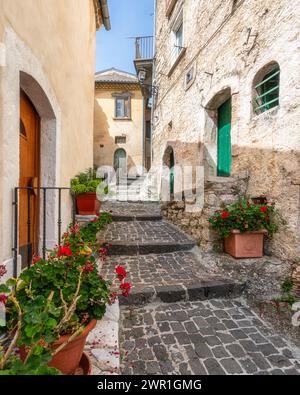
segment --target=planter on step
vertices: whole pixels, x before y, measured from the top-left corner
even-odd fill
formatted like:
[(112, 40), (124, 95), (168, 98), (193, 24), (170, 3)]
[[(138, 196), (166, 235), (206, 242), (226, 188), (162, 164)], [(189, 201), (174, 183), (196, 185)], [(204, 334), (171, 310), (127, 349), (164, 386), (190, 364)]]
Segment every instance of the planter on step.
[(76, 196), (77, 213), (80, 215), (95, 215), (99, 213), (100, 209), (100, 203), (98, 199), (97, 198), (96, 192), (87, 192)]
[[(77, 368), (83, 363), (85, 364), (85, 370), (91, 370), (87, 365), (87, 360), (82, 361), (83, 356), (83, 352), (85, 345), (87, 337), (91, 330), (96, 326), (97, 320), (94, 319), (86, 326), (82, 333), (65, 345), (63, 349), (56, 354), (49, 363), (48, 365), (61, 371), (65, 375), (71, 375), (75, 374)], [(57, 349), (59, 347), (64, 343), (68, 342), (70, 335), (64, 335), (59, 338), (53, 345), (53, 349)], [(27, 353), (25, 348), (21, 346), (20, 351), (21, 360), (25, 360)]]
[(224, 238), (224, 251), (229, 254), (235, 258), (258, 258), (263, 256), (264, 236), (268, 232), (265, 230), (255, 231), (242, 233), (238, 230), (232, 230), (230, 235)]

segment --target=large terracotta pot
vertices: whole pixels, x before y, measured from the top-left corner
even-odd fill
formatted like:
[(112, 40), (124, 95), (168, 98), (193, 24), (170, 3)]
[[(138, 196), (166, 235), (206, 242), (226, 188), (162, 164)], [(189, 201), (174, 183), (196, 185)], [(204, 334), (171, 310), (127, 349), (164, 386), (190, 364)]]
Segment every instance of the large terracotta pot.
[(91, 375), (92, 373), (92, 364), (90, 359), (88, 355), (84, 352), (83, 351), (82, 357), (80, 361), (79, 365), (74, 373), (74, 375)]
[[(49, 364), (50, 367), (53, 367), (59, 370), (66, 375), (73, 375), (80, 364), (82, 358), (83, 352), (87, 337), (90, 331), (96, 326), (97, 320), (92, 320), (85, 328), (83, 332), (78, 336), (71, 341), (60, 351), (53, 357)], [(65, 335), (60, 337), (53, 345), (54, 350), (64, 343), (67, 342), (70, 337), (69, 335)], [(20, 355), (22, 360), (24, 360), (26, 356), (26, 351), (23, 346), (20, 350)]]
[(78, 214), (81, 215), (95, 215), (99, 213), (100, 207), (100, 203), (98, 199), (97, 198), (96, 192), (89, 192), (87, 193), (81, 194), (76, 197), (77, 209)]
[(268, 231), (264, 230), (250, 232), (242, 233), (238, 230), (233, 230), (230, 236), (224, 238), (224, 251), (232, 256), (236, 258), (253, 258), (262, 257), (263, 255), (264, 236)]

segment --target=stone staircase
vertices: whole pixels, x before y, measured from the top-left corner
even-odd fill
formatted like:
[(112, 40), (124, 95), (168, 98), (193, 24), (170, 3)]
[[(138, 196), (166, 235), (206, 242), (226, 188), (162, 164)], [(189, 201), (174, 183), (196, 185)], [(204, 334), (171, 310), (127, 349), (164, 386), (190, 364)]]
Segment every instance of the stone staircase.
[(244, 284), (235, 282), (217, 273), (200, 261), (197, 255), (197, 248), (194, 240), (174, 225), (162, 219), (160, 214), (159, 205), (154, 203), (122, 203), (107, 203), (102, 206), (103, 210), (111, 210), (114, 220), (107, 228), (99, 233), (98, 238), (111, 244), (108, 257), (102, 266), (101, 271), (104, 277), (114, 279), (114, 268), (119, 264), (124, 266), (128, 273), (128, 280), (133, 284), (131, 295), (127, 298), (120, 297), (120, 304), (142, 305), (156, 301), (167, 302), (203, 300), (213, 298), (235, 297), (240, 296), (244, 288)]
[(147, 176), (127, 177), (127, 179), (114, 187), (114, 199), (118, 201), (129, 201), (133, 202), (140, 201), (140, 202), (145, 201), (158, 201), (157, 195), (156, 188), (152, 181), (151, 182), (151, 178), (148, 174)]

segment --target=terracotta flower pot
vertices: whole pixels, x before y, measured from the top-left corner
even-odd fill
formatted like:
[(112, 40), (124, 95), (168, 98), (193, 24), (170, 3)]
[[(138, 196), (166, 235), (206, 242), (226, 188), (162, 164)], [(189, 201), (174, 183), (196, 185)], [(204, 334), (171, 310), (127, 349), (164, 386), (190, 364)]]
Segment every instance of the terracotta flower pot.
[(224, 238), (224, 251), (232, 256), (236, 258), (253, 258), (262, 257), (263, 255), (264, 236), (268, 231), (264, 230), (250, 232), (242, 233), (238, 230), (233, 230), (230, 236)]
[(74, 373), (74, 375), (91, 375), (92, 373), (92, 364), (90, 359), (88, 356), (85, 352), (83, 352), (82, 357), (78, 366)]
[(100, 203), (98, 199), (97, 198), (96, 192), (90, 192), (82, 194), (81, 194), (76, 197), (77, 211), (79, 215), (95, 215), (99, 213), (100, 207)]
[[(96, 326), (97, 320), (92, 320), (85, 328), (83, 332), (78, 336), (72, 340), (60, 351), (54, 356), (48, 365), (55, 368), (59, 370), (66, 375), (73, 375), (80, 364), (82, 359), (83, 351), (86, 341), (86, 339), (90, 331)], [(71, 335), (64, 335), (59, 338), (53, 345), (53, 349), (57, 348), (64, 343), (67, 342)], [(20, 351), (21, 360), (24, 360), (27, 354), (25, 348), (21, 346)]]

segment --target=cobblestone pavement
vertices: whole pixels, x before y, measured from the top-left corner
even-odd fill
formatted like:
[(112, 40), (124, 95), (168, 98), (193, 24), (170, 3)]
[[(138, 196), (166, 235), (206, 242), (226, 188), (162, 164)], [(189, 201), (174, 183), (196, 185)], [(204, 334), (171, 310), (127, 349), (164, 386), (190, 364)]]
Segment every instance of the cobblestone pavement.
[[(121, 374), (295, 374), (300, 374), (300, 350), (289, 344), (264, 323), (253, 311), (234, 298), (242, 292), (244, 284), (238, 281), (246, 279), (247, 264), (244, 265), (243, 275), (235, 280), (228, 280), (229, 275), (220, 266), (221, 254), (206, 254), (198, 250), (192, 239), (174, 226), (161, 219), (147, 220), (155, 213), (159, 216), (159, 204), (127, 203), (114, 203), (113, 212), (123, 217), (108, 226), (106, 230), (99, 234), (99, 238), (111, 242), (116, 249), (102, 264), (102, 273), (108, 277), (112, 277), (116, 265), (122, 264), (128, 272), (128, 278), (133, 284), (133, 291), (127, 306), (121, 306), (120, 329)], [(233, 259), (224, 257), (227, 263), (224, 267), (238, 265)], [(140, 288), (145, 290), (137, 298), (135, 292)], [(142, 221), (137, 220), (138, 210), (144, 216)], [(135, 244), (139, 248), (132, 248)]]
[(275, 375), (289, 375), (300, 374), (300, 366), (299, 362), (300, 350), (292, 348), (285, 340), (273, 333), (252, 311), (236, 300), (218, 300), (164, 304), (151, 304), (141, 308), (122, 308), (121, 313), (120, 345), (121, 353), (121, 373), (138, 375), (143, 374), (175, 374), (222, 375), (226, 374)]
[(181, 243), (192, 242), (191, 238), (178, 229), (173, 225), (165, 221), (128, 221), (124, 222), (114, 222), (110, 224), (102, 231), (98, 233), (99, 238), (112, 243), (117, 242), (121, 242), (125, 244), (132, 242), (145, 243), (157, 242), (164, 243)]

